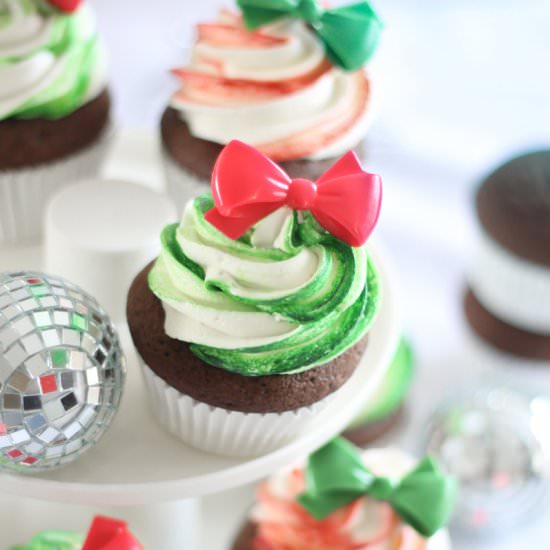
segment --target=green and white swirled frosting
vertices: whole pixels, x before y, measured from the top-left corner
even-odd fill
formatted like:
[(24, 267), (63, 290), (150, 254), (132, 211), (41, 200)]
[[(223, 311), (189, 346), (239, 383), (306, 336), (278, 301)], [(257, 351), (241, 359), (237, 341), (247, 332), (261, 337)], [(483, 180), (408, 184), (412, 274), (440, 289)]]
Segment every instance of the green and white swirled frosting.
[(0, 0), (0, 121), (11, 117), (26, 118), (45, 118), (54, 119), (66, 116), (97, 96), (105, 88), (106, 76), (103, 50), (97, 36), (94, 17), (86, 3), (73, 14), (63, 13), (38, 0)]
[(379, 285), (377, 275), (364, 247), (354, 248), (335, 238), (320, 227), (309, 213), (297, 213), (287, 208), (282, 208), (260, 222), (237, 241), (230, 240), (204, 219), (204, 213), (214, 206), (210, 195), (204, 195), (187, 204), (181, 224), (167, 226), (162, 235), (162, 251), (149, 275), (149, 287), (162, 302), (166, 314), (165, 329), (168, 336), (190, 343), (192, 352), (211, 365), (249, 376), (296, 373), (330, 361), (362, 338), (374, 319), (379, 303)]
[(27, 545), (19, 545), (11, 547), (10, 550), (77, 550), (81, 549), (84, 542), (84, 537), (83, 535), (71, 532), (53, 530), (51, 531), (46, 531), (36, 536)]

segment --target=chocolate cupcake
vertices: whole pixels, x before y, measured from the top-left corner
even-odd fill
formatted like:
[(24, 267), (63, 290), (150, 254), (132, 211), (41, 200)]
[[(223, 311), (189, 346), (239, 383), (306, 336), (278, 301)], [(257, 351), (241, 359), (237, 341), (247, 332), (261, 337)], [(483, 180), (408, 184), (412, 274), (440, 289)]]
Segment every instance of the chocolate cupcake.
[(99, 42), (92, 13), (87, 5), (82, 5), (77, 1), (5, 0), (0, 8), (0, 245), (14, 245), (38, 240), (42, 230), (42, 217), (45, 204), (58, 188), (80, 178), (97, 174), (108, 145), (110, 100), (106, 84), (104, 53)]
[(101, 516), (96, 516), (94, 519), (87, 535), (74, 532), (58, 530), (48, 530), (37, 535), (27, 544), (14, 546), (9, 550), (92, 550), (100, 548), (122, 550), (143, 550), (142, 546), (129, 531), (126, 522)]
[(239, 139), (252, 145), (279, 163), (291, 177), (305, 177), (315, 181), (344, 153), (353, 148), (362, 157), (364, 139), (372, 118), (373, 104), (371, 79), (363, 67), (376, 48), (381, 26), (380, 21), (365, 1), (355, 8), (352, 24), (345, 8), (324, 11), (316, 1), (311, 2), (308, 10), (281, 7), (281, 3), (267, 1), (260, 9), (258, 3), (240, 0), (241, 14), (222, 9), (216, 22), (198, 24), (196, 40), (188, 66), (172, 71), (180, 83), (162, 117), (161, 132), (168, 190), (181, 208), (189, 198), (206, 191), (213, 165), (223, 146), (233, 139)]
[(465, 300), (466, 317), (475, 332), (492, 345), (506, 352), (522, 357), (546, 360), (550, 360), (550, 151), (539, 151), (520, 156), (503, 165), (485, 179), (478, 190), (476, 198), (476, 208), (479, 224), (479, 234), (476, 257), (469, 278), (469, 287)]
[(404, 403), (413, 375), (413, 366), (414, 360), (412, 350), (407, 341), (403, 338), (399, 343), (388, 371), (374, 397), (368, 401), (343, 434), (348, 440), (357, 445), (363, 447), (392, 430), (403, 420)]
[(255, 505), (231, 546), (232, 550), (264, 550), (280, 548), (287, 550), (335, 550), (340, 549), (373, 550), (451, 550), (451, 543), (445, 525), (449, 519), (454, 501), (454, 482), (444, 476), (432, 460), (424, 459), (415, 469), (413, 458), (396, 449), (378, 449), (360, 453), (353, 446), (341, 439), (335, 439), (311, 455), (305, 468), (299, 464), (278, 473), (259, 486)]
[[(381, 195), (380, 178), (364, 172), (351, 152), (319, 184), (316, 197), (307, 205), (298, 196), (311, 182), (289, 179), (280, 168), (251, 147), (232, 141), (220, 155), (212, 177), (214, 198), (208, 193), (187, 203), (181, 223), (167, 226), (162, 235), (162, 252), (153, 266), (146, 267), (136, 278), (129, 292), (127, 311), (130, 330), (140, 358), (155, 413), (161, 424), (180, 439), (205, 450), (228, 455), (253, 455), (272, 450), (293, 439), (328, 402), (331, 396), (350, 378), (362, 357), (368, 332), (379, 306), (379, 280), (364, 243), (378, 219)], [(348, 208), (337, 204), (329, 219), (322, 205), (325, 189), (352, 201)], [(337, 174), (347, 172), (347, 187)], [(234, 212), (231, 205), (233, 198), (241, 204)], [(359, 194), (345, 197), (355, 185)]]

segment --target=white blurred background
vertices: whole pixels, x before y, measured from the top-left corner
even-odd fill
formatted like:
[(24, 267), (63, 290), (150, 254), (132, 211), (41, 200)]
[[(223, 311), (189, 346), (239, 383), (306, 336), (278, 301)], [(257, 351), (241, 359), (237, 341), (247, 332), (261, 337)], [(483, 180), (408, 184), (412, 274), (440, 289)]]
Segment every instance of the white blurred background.
[[(385, 186), (385, 201), (379, 234), (393, 257), (401, 286), (405, 325), (418, 356), (418, 371), (410, 402), (408, 423), (390, 441), (420, 453), (424, 425), (431, 410), (459, 384), (475, 384), (479, 379), (508, 377), (550, 392), (550, 369), (546, 372), (483, 351), (474, 346), (462, 316), (461, 299), (473, 241), (472, 192), (479, 179), (507, 157), (530, 148), (550, 147), (550, 1), (546, 0), (378, 0), (373, 3), (386, 25), (382, 45), (374, 62), (383, 103), (369, 141), (370, 162), (366, 167), (383, 175)], [(97, 10), (101, 30), (110, 53), (112, 79), (118, 122), (123, 126), (157, 131), (158, 118), (174, 86), (169, 69), (184, 61), (192, 38), (191, 23), (214, 14), (220, 0), (91, 0)], [(542, 550), (550, 548), (550, 517), (542, 509), (539, 518), (500, 537), (477, 541), (456, 539), (455, 550)]]

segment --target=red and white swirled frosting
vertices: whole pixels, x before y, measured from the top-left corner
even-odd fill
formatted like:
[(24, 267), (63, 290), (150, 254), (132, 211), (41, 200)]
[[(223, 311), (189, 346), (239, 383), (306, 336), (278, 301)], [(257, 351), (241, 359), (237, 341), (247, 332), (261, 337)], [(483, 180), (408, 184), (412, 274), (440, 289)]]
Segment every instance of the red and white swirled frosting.
[[(251, 519), (257, 526), (257, 534), (253, 544), (253, 550), (344, 550), (451, 550), (448, 533), (442, 530), (429, 539), (423, 538), (411, 527), (402, 522), (388, 504), (362, 497), (320, 521), (313, 518), (297, 503), (296, 496), (304, 490), (304, 477), (302, 468), (293, 468), (271, 478), (259, 487), (257, 504), (252, 510)], [(366, 465), (380, 475), (399, 477), (405, 474), (413, 465), (409, 456), (392, 449), (366, 451), (364, 457)]]
[(331, 65), (326, 58), (323, 45), (309, 28), (301, 21), (283, 20), (255, 31), (248, 31), (244, 28), (241, 17), (226, 10), (222, 10), (216, 23), (198, 24), (198, 38), (192, 49), (191, 60), (187, 67), (172, 71), (180, 80), (181, 86), (171, 99), (170, 105), (179, 111), (195, 137), (223, 144), (233, 139), (239, 139), (253, 145), (275, 160), (282, 161), (301, 158), (322, 159), (341, 155), (358, 144), (365, 135), (371, 116), (371, 87), (365, 71), (345, 72)]

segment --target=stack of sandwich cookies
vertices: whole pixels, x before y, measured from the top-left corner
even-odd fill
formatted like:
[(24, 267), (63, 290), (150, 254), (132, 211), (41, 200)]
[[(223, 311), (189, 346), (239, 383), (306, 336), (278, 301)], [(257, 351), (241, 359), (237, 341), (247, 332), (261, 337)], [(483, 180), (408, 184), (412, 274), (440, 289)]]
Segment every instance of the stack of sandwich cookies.
[(61, 186), (78, 178), (97, 174), (108, 146), (110, 102), (107, 86), (104, 54), (95, 29), (95, 22), (88, 5), (75, 2), (32, 0), (4, 0), (0, 5), (0, 244), (13, 244), (37, 240), (41, 232), (43, 208), (49, 197)]
[(233, 139), (246, 141), (279, 163), (289, 175), (317, 180), (343, 153), (355, 148), (361, 157), (363, 150), (362, 143), (372, 118), (372, 83), (363, 68), (376, 48), (381, 28), (379, 19), (366, 2), (330, 10), (321, 9), (321, 2), (287, 2), (239, 0), (240, 14), (222, 10), (216, 22), (198, 24), (197, 37), (188, 66), (173, 71), (180, 85), (162, 116), (161, 129), (168, 189), (180, 207), (192, 196), (205, 192), (213, 165), (223, 146)]
[(161, 424), (179, 438), (202, 449), (222, 454), (253, 455), (277, 448), (300, 433), (355, 370), (365, 349), (368, 333), (379, 307), (379, 280), (364, 244), (378, 220), (381, 201), (380, 177), (364, 172), (353, 152), (345, 156), (316, 183), (303, 179), (291, 180), (282, 169), (255, 149), (235, 140), (224, 149), (217, 162), (212, 177), (213, 196), (204, 195), (188, 203), (181, 223), (167, 226), (162, 235), (162, 255), (138, 275), (130, 289), (127, 308), (130, 331), (143, 364), (143, 370), (155, 412)]
[(307, 550), (447, 550), (451, 549), (450, 539), (444, 528), (451, 515), (456, 490), (454, 481), (444, 475), (433, 460), (426, 458), (416, 465), (410, 456), (392, 449), (378, 449), (361, 453), (349, 443), (341, 439), (335, 439), (311, 455), (305, 468), (301, 465), (281, 471), (258, 487), (256, 502), (232, 546), (232, 550)]
[(465, 301), (466, 316), (473, 329), (484, 339), (495, 347), (518, 356), (546, 360), (550, 358), (550, 151), (541, 151), (524, 155), (509, 161), (487, 177), (479, 189), (476, 199), (476, 209), (480, 226), (477, 253), (469, 278), (469, 288)]
[(343, 434), (348, 440), (359, 446), (363, 447), (397, 427), (404, 417), (404, 402), (412, 380), (414, 369), (414, 359), (412, 350), (408, 342), (403, 338), (399, 343), (389, 368), (383, 380), (374, 397), (367, 402)]

